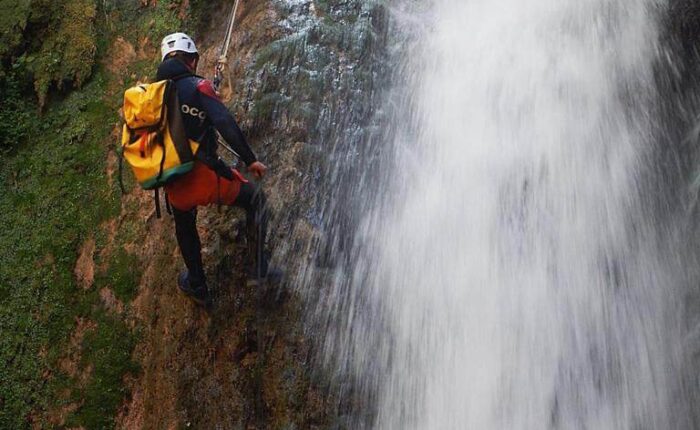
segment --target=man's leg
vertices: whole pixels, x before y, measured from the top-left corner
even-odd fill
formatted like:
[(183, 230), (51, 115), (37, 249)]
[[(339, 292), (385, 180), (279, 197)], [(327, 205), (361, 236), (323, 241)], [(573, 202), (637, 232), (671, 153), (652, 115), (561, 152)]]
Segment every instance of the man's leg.
[(182, 255), (188, 270), (188, 280), (191, 288), (197, 290), (203, 287), (206, 288), (206, 281), (201, 254), (201, 245), (196, 226), (196, 222), (197, 212), (196, 208), (189, 211), (181, 211), (172, 207), (175, 223), (177, 241)]
[(241, 184), (239, 193), (232, 206), (243, 208), (246, 212), (246, 229), (250, 264), (248, 268), (248, 275), (258, 279), (266, 278), (268, 270), (268, 257), (266, 254), (265, 247), (269, 215), (265, 195), (261, 188), (253, 183), (248, 182)]

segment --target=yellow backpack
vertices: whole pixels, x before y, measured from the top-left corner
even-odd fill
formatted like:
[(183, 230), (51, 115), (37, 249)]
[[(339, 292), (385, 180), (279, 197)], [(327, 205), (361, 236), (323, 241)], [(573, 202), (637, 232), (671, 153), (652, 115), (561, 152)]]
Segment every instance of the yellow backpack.
[[(120, 182), (122, 160), (127, 160), (138, 182), (143, 189), (150, 190), (157, 189), (192, 170), (196, 153), (199, 147), (198, 143), (187, 138), (174, 82), (169, 79), (149, 84), (143, 84), (130, 88), (125, 92), (123, 110), (125, 122), (122, 135), (120, 166)], [(158, 195), (155, 200), (158, 204)]]

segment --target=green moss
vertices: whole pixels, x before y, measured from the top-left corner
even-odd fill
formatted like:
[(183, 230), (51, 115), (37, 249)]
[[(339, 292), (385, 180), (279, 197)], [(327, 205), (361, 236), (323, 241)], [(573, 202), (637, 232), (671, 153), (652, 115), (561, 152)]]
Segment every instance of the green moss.
[(97, 10), (95, 0), (68, 0), (60, 2), (45, 0), (27, 0), (11, 2), (0, 0), (3, 16), (0, 20), (1, 37), (0, 58), (3, 63), (0, 78), (4, 78), (14, 70), (21, 69), (21, 75), (30, 79), (33, 83), (40, 105), (44, 104), (46, 95), (52, 86), (62, 88), (67, 84), (72, 87), (80, 87), (90, 76), (95, 63), (96, 45), (95, 23)]
[[(154, 7), (145, 7), (139, 2), (125, 2), (110, 0), (99, 2), (95, 0), (66, 0), (59, 2), (48, 0), (0, 0), (0, 8), (3, 12), (0, 16), (0, 88), (6, 84), (2, 81), (9, 75), (21, 76), (23, 80), (29, 80), (34, 87), (40, 107), (44, 105), (48, 94), (52, 88), (63, 89), (80, 88), (92, 74), (99, 54), (109, 48), (110, 34), (120, 34), (133, 44), (141, 43), (146, 36), (155, 46), (165, 34), (182, 30), (192, 32), (205, 27), (219, 1), (193, 0), (187, 9), (182, 10), (183, 0), (164, 0), (156, 2)], [(190, 18), (183, 23), (180, 14), (181, 10)]]
[(183, 30), (191, 32), (193, 37), (197, 38), (200, 32), (209, 30), (211, 21), (215, 13), (219, 10), (220, 6), (225, 0), (191, 0), (190, 5), (190, 14), (186, 26)]
[(118, 299), (125, 303), (130, 302), (135, 296), (138, 287), (140, 270), (139, 269), (140, 265), (137, 257), (126, 253), (123, 248), (119, 248), (113, 255), (110, 262), (106, 273), (98, 275), (95, 281), (95, 285), (97, 289), (104, 287), (111, 288)]
[[(158, 2), (158, 7), (141, 8), (137, 2), (101, 2), (99, 11), (92, 0), (69, 0), (65, 2), (36, 1), (11, 2), (11, 14), (0, 18), (3, 41), (12, 36), (5, 29), (17, 29), (21, 37), (7, 43), (11, 50), (0, 52), (9, 73), (0, 74), (0, 91), (4, 102), (0, 110), (1, 129), (0, 162), (0, 224), (7, 227), (0, 230), (0, 293), (4, 297), (0, 305), (0, 359), (5, 365), (0, 368), (0, 428), (27, 429), (32, 419), (46, 428), (52, 426), (45, 421), (48, 412), (72, 403), (81, 405), (66, 425), (95, 429), (112, 427), (114, 414), (127, 394), (122, 385), (124, 375), (138, 370), (130, 358), (138, 335), (125, 323), (123, 316), (108, 313), (101, 305), (99, 290), (103, 286), (111, 288), (118, 299), (127, 304), (135, 295), (140, 275), (138, 260), (118, 246), (108, 259), (105, 270), (97, 274), (94, 288), (84, 291), (76, 285), (73, 272), (79, 249), (88, 237), (96, 237), (98, 252), (109, 244), (99, 225), (121, 212), (120, 196), (116, 182), (109, 186), (105, 172), (111, 131), (118, 122), (118, 110), (125, 78), (94, 69), (95, 61), (117, 34), (140, 40), (147, 36), (159, 40), (163, 32), (179, 29), (178, 9), (169, 7), (170, 2)], [(97, 322), (97, 328), (87, 334), (82, 343), (80, 369), (92, 369), (86, 382), (79, 381), (59, 370), (57, 362), (66, 355), (77, 317)], [(36, 87), (40, 95), (67, 82), (63, 92), (53, 92), (39, 118), (36, 101), (29, 93)], [(119, 240), (132, 242), (141, 232), (140, 227), (128, 222), (120, 223)], [(151, 75), (156, 59), (132, 65), (132, 70)], [(31, 75), (37, 83), (25, 82), (22, 76)], [(133, 183), (127, 172), (127, 184)]]
[(5, 85), (0, 87), (0, 100), (4, 100), (0, 105), (0, 151), (6, 151), (16, 146), (25, 142), (35, 124), (36, 112), (34, 106), (24, 97), (22, 93), (24, 89), (20, 81), (15, 76), (8, 76), (5, 80)]
[(71, 275), (77, 251), (89, 232), (107, 218), (111, 201), (104, 177), (105, 157), (103, 142), (117, 117), (114, 111), (98, 104), (105, 84), (97, 78), (82, 90), (72, 94), (65, 100), (50, 106), (40, 125), (30, 132), (30, 144), (2, 158), (3, 169), (0, 173), (0, 223), (10, 227), (0, 231), (0, 292), (4, 298), (0, 310), (0, 327), (4, 334), (0, 354), (4, 360), (11, 358), (13, 365), (0, 369), (3, 398), (0, 428), (23, 428), (23, 423), (33, 404), (45, 409), (44, 384), (41, 372), (63, 352), (61, 348), (73, 327), (76, 314), (73, 310), (83, 298)]
[(182, 30), (182, 23), (177, 14), (179, 8), (180, 2), (172, 0), (162, 0), (157, 2), (152, 14), (143, 16), (143, 28), (148, 28), (148, 32), (150, 39), (160, 41), (164, 35)]
[(278, 109), (290, 103), (289, 99), (283, 95), (278, 93), (269, 93), (264, 95), (255, 101), (250, 113), (250, 117), (259, 121), (265, 121), (271, 118), (276, 109)]
[(68, 426), (79, 426), (90, 429), (105, 429), (114, 427), (114, 418), (118, 408), (123, 400), (129, 393), (122, 382), (125, 373), (135, 373), (139, 371), (139, 367), (131, 358), (131, 353), (136, 341), (136, 336), (122, 320), (117, 317), (109, 315), (103, 311), (99, 311), (93, 316), (97, 323), (97, 328), (86, 335), (82, 347), (82, 367), (93, 369), (88, 383), (85, 387), (74, 392), (73, 401), (83, 403), (67, 421)]
[(0, 59), (4, 59), (9, 54), (15, 50), (23, 42), (23, 33), (26, 27), (30, 12), (30, 0), (0, 0), (0, 8), (3, 12), (0, 16)]

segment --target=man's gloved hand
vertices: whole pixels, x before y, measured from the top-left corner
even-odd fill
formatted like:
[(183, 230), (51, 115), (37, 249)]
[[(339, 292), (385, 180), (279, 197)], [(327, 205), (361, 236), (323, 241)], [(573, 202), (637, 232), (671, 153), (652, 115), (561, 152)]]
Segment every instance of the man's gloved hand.
[(258, 161), (254, 161), (256, 162), (251, 163), (247, 168), (250, 173), (257, 179), (259, 180), (263, 178), (266, 173), (267, 167), (262, 163)]

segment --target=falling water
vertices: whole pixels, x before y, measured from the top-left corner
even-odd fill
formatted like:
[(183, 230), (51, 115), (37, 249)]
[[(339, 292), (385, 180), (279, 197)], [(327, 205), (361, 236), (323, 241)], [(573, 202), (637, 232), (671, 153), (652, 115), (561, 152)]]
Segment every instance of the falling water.
[(342, 324), (331, 330), (327, 350), (351, 368), (377, 408), (372, 427), (390, 429), (686, 429), (689, 423), (673, 412), (683, 400), (678, 394), (681, 354), (677, 261), (667, 251), (673, 247), (672, 232), (650, 207), (647, 183), (653, 157), (656, 93), (652, 71), (659, 51), (656, 12), (663, 6), (653, 0), (434, 0), (427, 5), (409, 1), (396, 7), (394, 21), (413, 41), (398, 69), (397, 88), (387, 105), (394, 119), (387, 132), (388, 162), (383, 165), (391, 178), (375, 200), (369, 198), (366, 216), (356, 235), (357, 245), (350, 269), (337, 276), (336, 290), (323, 308)]

